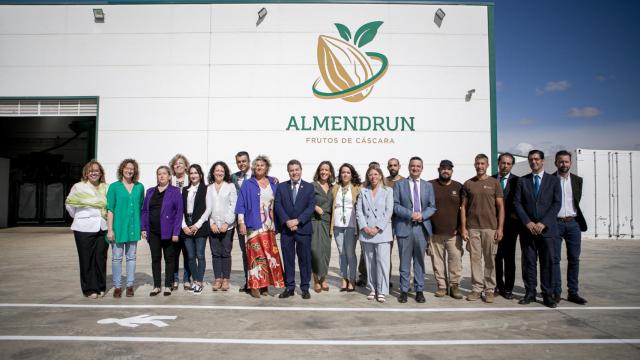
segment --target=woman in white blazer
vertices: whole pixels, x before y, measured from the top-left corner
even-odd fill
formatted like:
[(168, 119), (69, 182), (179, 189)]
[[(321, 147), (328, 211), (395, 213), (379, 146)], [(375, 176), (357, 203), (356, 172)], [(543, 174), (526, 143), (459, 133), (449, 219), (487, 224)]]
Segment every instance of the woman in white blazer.
[(366, 298), (370, 300), (375, 299), (381, 303), (385, 303), (385, 297), (389, 292), (390, 245), (393, 239), (391, 219), (393, 212), (393, 189), (384, 185), (382, 170), (378, 167), (370, 167), (366, 174), (366, 187), (361, 190), (356, 206), (356, 211), (359, 230), (359, 239), (363, 244), (368, 281), (368, 286), (371, 292)]
[(231, 256), (233, 232), (235, 224), (235, 210), (238, 194), (235, 186), (231, 181), (230, 171), (226, 163), (219, 161), (214, 163), (209, 172), (209, 183), (207, 191), (206, 201), (207, 207), (210, 211), (209, 220), (209, 225), (211, 230), (210, 237), (210, 245), (212, 256), (214, 275), (214, 281), (212, 284), (212, 290), (215, 291), (221, 290), (226, 292), (229, 288), (229, 281), (231, 269)]
[(106, 289), (106, 253), (107, 249), (105, 239), (107, 227), (106, 214), (106, 199), (107, 187), (105, 182), (104, 169), (99, 162), (92, 160), (85, 165), (82, 171), (82, 180), (73, 186), (65, 202), (66, 208), (70, 216), (74, 218), (71, 228), (74, 232), (79, 261), (81, 288), (84, 295), (93, 299), (104, 296)]

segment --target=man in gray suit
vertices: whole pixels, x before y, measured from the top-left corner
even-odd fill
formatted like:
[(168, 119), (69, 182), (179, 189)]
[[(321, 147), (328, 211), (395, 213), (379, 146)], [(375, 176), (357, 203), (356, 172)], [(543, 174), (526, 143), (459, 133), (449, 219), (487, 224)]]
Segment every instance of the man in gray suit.
[(423, 168), (423, 162), (421, 158), (415, 156), (410, 159), (409, 166), (410, 177), (395, 183), (393, 192), (394, 198), (394, 226), (400, 257), (400, 287), (401, 293), (398, 299), (399, 303), (406, 303), (408, 295), (410, 270), (412, 259), (414, 270), (414, 285), (416, 293), (416, 301), (424, 304), (425, 298), (423, 293), (424, 285), (424, 259), (429, 237), (432, 232), (430, 217), (436, 212), (435, 203), (435, 198), (432, 184), (420, 178)]

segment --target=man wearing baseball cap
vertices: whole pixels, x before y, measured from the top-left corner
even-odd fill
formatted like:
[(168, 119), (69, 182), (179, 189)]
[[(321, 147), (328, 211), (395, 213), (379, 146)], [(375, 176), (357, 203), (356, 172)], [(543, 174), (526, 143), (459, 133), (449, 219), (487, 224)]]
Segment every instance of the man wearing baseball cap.
[[(462, 202), (462, 183), (452, 180), (453, 164), (450, 160), (441, 160), (438, 170), (439, 177), (430, 181), (434, 189), (437, 212), (431, 217), (433, 233), (429, 246), (429, 251), (438, 288), (434, 295), (438, 297), (444, 297), (447, 293), (447, 277), (449, 281), (450, 296), (456, 299), (462, 299), (459, 286), (462, 275), (462, 257), (463, 253), (462, 242), (459, 229), (460, 223), (460, 209)], [(446, 260), (448, 266), (444, 265)]]

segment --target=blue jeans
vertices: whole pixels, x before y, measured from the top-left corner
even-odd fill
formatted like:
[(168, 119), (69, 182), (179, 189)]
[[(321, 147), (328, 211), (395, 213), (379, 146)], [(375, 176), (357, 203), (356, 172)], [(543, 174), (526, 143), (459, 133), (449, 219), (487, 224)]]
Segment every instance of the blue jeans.
[(567, 280), (568, 294), (573, 295), (578, 294), (579, 288), (579, 260), (581, 249), (581, 231), (577, 222), (575, 220), (567, 222), (558, 221), (559, 237), (554, 240), (553, 275), (553, 284), (554, 294), (562, 294), (562, 280), (560, 262), (561, 262), (562, 240), (564, 237), (567, 253)]
[(188, 260), (188, 268), (196, 273), (192, 274), (195, 281), (202, 282), (205, 270), (206, 264), (205, 255), (206, 237), (184, 237), (184, 243), (186, 248)]
[(357, 260), (355, 248), (356, 248), (356, 243), (355, 228), (349, 227), (334, 227), (334, 236), (339, 254), (339, 263), (341, 275), (344, 279), (355, 282), (356, 278), (357, 264)]
[(114, 288), (121, 288), (122, 262), (123, 255), (126, 251), (126, 286), (131, 288), (134, 284), (136, 265), (136, 258), (137, 242), (133, 241), (131, 242), (119, 243), (111, 242), (112, 250), (112, 271)]

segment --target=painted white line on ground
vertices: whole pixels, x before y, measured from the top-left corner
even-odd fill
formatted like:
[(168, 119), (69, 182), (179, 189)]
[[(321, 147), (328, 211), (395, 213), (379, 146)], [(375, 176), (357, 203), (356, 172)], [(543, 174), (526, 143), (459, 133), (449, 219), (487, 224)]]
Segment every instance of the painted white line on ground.
[(9, 335), (0, 337), (0, 341), (85, 341), (108, 342), (147, 342), (172, 343), (232, 344), (253, 345), (282, 345), (343, 346), (430, 346), (457, 345), (526, 345), (557, 344), (561, 345), (574, 344), (618, 345), (629, 344), (640, 344), (640, 339), (539, 339), (495, 340), (378, 340), (307, 340), (285, 339), (249, 339), (199, 338), (153, 337), (114, 337), (92, 336), (28, 336)]
[(416, 313), (423, 312), (427, 313), (442, 312), (500, 312), (545, 311), (635, 311), (640, 310), (640, 306), (617, 307), (615, 306), (589, 306), (559, 307), (555, 309), (548, 308), (541, 305), (532, 307), (523, 306), (519, 307), (474, 307), (444, 308), (373, 308), (353, 307), (349, 308), (327, 307), (280, 307), (258, 306), (234, 306), (212, 305), (179, 305), (143, 304), (139, 305), (91, 304), (47, 304), (25, 303), (0, 303), (0, 308), (61, 308), (114, 309), (192, 309), (215, 310), (272, 311), (298, 311), (337, 312), (403, 312)]

